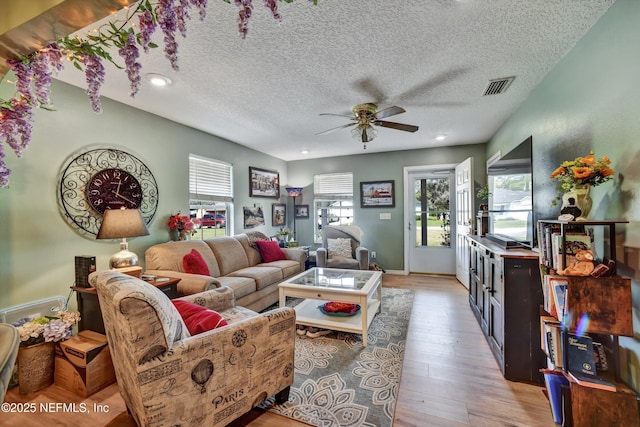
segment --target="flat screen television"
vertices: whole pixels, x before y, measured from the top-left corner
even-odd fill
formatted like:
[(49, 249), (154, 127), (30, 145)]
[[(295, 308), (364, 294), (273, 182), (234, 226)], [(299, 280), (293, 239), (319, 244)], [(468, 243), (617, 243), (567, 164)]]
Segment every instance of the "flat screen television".
[(529, 137), (509, 152), (490, 163), (487, 168), (489, 191), (489, 220), (487, 238), (507, 248), (534, 248), (536, 239), (533, 206), (532, 161), (532, 137)]

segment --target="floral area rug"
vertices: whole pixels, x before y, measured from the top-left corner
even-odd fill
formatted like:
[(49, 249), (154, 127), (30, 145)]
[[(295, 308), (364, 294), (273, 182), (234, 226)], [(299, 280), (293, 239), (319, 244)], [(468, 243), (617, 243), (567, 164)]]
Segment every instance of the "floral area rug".
[[(407, 329), (413, 302), (413, 291), (400, 289), (382, 288), (382, 312), (376, 315), (368, 331), (368, 347), (362, 347), (361, 335), (334, 331), (329, 335), (313, 338), (297, 335), (296, 340), (295, 365), (295, 375), (288, 402), (279, 406), (272, 397), (260, 406), (277, 414), (316, 426), (329, 427), (383, 427), (392, 425), (403, 362)], [(292, 300), (292, 306), (300, 301)]]

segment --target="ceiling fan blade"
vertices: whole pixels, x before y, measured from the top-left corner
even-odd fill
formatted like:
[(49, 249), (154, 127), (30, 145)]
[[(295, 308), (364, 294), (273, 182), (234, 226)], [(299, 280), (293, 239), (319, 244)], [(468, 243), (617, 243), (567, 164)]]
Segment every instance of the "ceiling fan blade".
[(375, 125), (393, 129), (405, 131), (410, 132), (415, 132), (420, 128), (417, 126), (404, 124), (400, 123), (384, 121), (378, 121), (378, 120), (372, 123)]
[(386, 108), (377, 112), (375, 116), (378, 119), (380, 119), (388, 117), (406, 112), (403, 108), (396, 106), (393, 106)]
[(355, 82), (351, 84), (351, 87), (373, 99), (373, 103), (377, 103), (384, 102), (387, 98), (384, 92), (378, 84), (370, 77), (366, 77)]
[(331, 113), (321, 113), (318, 115), (323, 116), (331, 116), (346, 117), (352, 119), (352, 120), (356, 120), (356, 118), (352, 115), (343, 114)]
[(432, 95), (433, 89), (441, 85), (454, 81), (470, 71), (470, 69), (466, 67), (459, 67), (441, 72), (428, 79), (428, 80), (412, 87), (395, 97), (400, 102), (410, 102), (416, 100), (421, 100)]
[(334, 128), (315, 134), (318, 135), (325, 135), (336, 131), (342, 129), (353, 126), (357, 124), (356, 122), (352, 123), (351, 123)]

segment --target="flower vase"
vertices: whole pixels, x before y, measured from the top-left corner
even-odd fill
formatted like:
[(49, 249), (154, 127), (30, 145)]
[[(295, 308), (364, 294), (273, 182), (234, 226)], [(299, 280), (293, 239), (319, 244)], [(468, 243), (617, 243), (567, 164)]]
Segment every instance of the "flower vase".
[(54, 359), (55, 351), (53, 342), (44, 342), (38, 344), (19, 348), (17, 360), (18, 362), (18, 370), (19, 392), (25, 394), (36, 391), (51, 385), (54, 381)]
[(573, 188), (563, 195), (563, 203), (561, 213), (564, 214), (570, 214), (574, 216), (574, 220), (579, 221), (583, 221), (588, 219), (588, 216), (592, 207), (592, 200), (590, 196), (590, 191), (591, 185), (585, 184), (583, 185), (575, 185)]
[(180, 236), (180, 234), (179, 230), (175, 229), (171, 229), (173, 230), (169, 230), (169, 234), (171, 241), (178, 241)]
[(186, 241), (190, 240), (191, 234), (189, 231), (184, 230), (180, 230), (178, 240), (182, 241)]

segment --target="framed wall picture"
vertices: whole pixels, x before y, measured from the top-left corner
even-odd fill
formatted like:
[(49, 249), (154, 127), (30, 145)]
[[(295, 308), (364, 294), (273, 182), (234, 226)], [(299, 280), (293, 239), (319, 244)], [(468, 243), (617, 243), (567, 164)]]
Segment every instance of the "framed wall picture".
[(304, 219), (308, 219), (309, 217), (309, 205), (307, 204), (303, 204), (301, 205), (296, 205), (295, 208), (295, 218)]
[(284, 226), (286, 223), (286, 204), (274, 203), (272, 205), (272, 226)]
[(265, 225), (264, 215), (263, 210), (261, 204), (255, 204), (252, 206), (247, 206), (243, 207), (243, 225), (244, 229), (249, 229)]
[(278, 171), (267, 170), (249, 166), (249, 178), (250, 186), (249, 197), (263, 197), (280, 198), (279, 175)]
[(395, 199), (394, 180), (389, 181), (378, 181), (360, 182), (361, 208), (390, 207), (395, 207)]

